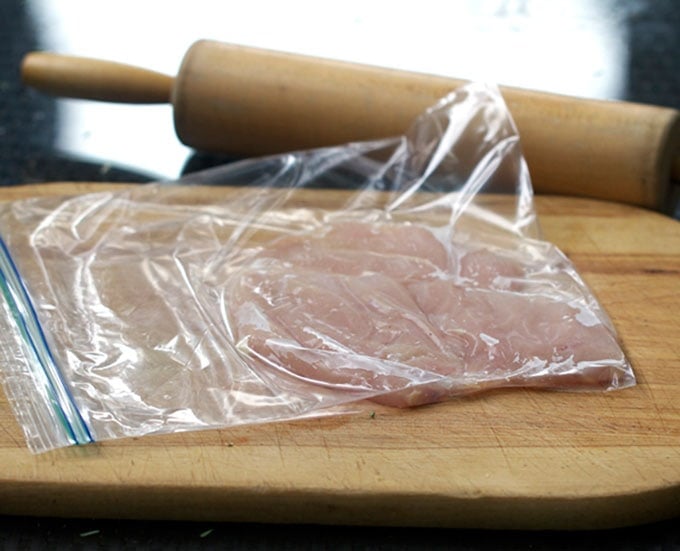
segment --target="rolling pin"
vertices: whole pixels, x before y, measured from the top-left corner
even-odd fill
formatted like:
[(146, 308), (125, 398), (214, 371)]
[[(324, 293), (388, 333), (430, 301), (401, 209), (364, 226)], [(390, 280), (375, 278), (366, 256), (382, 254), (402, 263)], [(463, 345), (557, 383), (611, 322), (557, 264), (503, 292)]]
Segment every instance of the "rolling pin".
[[(407, 72), (202, 40), (192, 45), (186, 54), (176, 77), (113, 62), (38, 52), (29, 53), (22, 62), (22, 78), (26, 84), (46, 92), (62, 96), (119, 102), (172, 104), (176, 133), (183, 143), (198, 150), (253, 156), (402, 135), (419, 114), (465, 81), (438, 76)], [(678, 110), (632, 103), (582, 99), (501, 86), (502, 93), (517, 126), (536, 192), (584, 196), (663, 209), (672, 180), (680, 180), (680, 118)]]

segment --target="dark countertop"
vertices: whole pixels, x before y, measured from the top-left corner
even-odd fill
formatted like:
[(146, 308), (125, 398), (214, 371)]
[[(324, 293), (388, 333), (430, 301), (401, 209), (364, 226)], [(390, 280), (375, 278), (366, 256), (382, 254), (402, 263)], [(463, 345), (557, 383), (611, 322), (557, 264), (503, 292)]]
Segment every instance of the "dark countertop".
[(276, 525), (139, 521), (44, 519), (0, 517), (0, 541), (7, 545), (4, 549), (68, 548), (89, 549), (221, 549), (261, 550), (266, 549), (305, 550), (332, 549), (349, 550), (359, 549), (401, 551), (422, 549), (433, 550), (488, 551), (498, 549), (507, 551), (528, 549), (532, 550), (635, 551), (649, 549), (668, 551), (680, 548), (680, 531), (675, 520), (626, 529), (582, 532), (537, 532), (396, 528), (348, 527), (304, 525)]
[[(179, 143), (173, 132), (170, 106), (125, 106), (51, 98), (21, 86), (17, 71), (24, 53), (36, 49), (113, 59), (175, 74), (184, 50), (196, 39), (206, 38), (447, 75), (603, 99), (620, 99), (680, 108), (680, 4), (672, 0), (582, 0), (567, 2), (492, 0), (452, 3), (447, 13), (439, 13), (446, 4), (426, 1), (400, 9), (399, 3), (346, 1), (340, 6), (306, 2), (253, 1), (244, 6), (197, 0), (191, 3), (118, 1), (106, 2), (31, 0), (3, 0), (0, 7), (0, 186), (48, 181), (114, 181), (141, 182), (170, 179), (227, 160), (194, 153)], [(680, 549), (680, 531), (673, 520), (635, 528), (594, 532), (493, 532), (454, 530), (296, 526), (0, 517), (0, 548), (163, 548), (206, 547), (311, 549), (328, 548), (409, 549), (543, 549)]]

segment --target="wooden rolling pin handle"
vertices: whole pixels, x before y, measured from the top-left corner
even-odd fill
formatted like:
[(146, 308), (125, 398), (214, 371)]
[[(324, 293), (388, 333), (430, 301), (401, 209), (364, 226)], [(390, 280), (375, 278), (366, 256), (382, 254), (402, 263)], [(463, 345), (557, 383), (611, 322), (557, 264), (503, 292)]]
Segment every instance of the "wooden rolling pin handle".
[(129, 103), (169, 103), (174, 78), (164, 74), (115, 62), (41, 52), (33, 52), (25, 56), (21, 66), (22, 79), (25, 84), (47, 93), (59, 96), (103, 101)]

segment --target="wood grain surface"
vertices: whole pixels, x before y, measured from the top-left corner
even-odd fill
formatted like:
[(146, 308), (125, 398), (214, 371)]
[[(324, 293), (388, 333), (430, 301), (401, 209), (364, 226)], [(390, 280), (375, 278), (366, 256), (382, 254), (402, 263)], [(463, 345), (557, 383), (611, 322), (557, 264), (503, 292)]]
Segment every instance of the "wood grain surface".
[[(567, 252), (612, 318), (638, 378), (637, 387), (609, 393), (568, 393), (520, 390), (497, 391), (406, 411), (376, 408), (374, 412), (220, 430), (120, 440), (32, 456), (2, 392), (0, 396), (0, 514), (280, 522), (504, 528), (601, 528), (629, 525), (680, 515), (680, 223), (656, 213), (625, 205), (573, 198), (542, 196), (535, 198), (545, 237)], [(101, 184), (53, 184), (2, 189), (1, 200), (61, 193), (78, 193), (115, 187)]]

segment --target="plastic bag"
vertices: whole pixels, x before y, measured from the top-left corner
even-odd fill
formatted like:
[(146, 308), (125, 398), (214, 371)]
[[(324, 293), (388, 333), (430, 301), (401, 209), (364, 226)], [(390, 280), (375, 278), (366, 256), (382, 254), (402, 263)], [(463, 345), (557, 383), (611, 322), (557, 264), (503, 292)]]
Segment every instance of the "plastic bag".
[(397, 406), (416, 405), (493, 387), (510, 386), (606, 390), (631, 386), (635, 381), (609, 320), (563, 253), (539, 238), (530, 181), (515, 128), (497, 89), (471, 84), (451, 94), (421, 116), (405, 137), (245, 161), (200, 173), (175, 184), (153, 184), (114, 192), (19, 201), (0, 205), (0, 283), (5, 298), (0, 315), (0, 358), (7, 393), (32, 451), (122, 437), (212, 428), (333, 413), (366, 399)]

